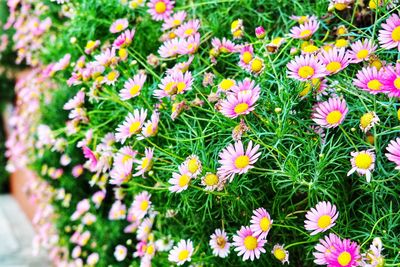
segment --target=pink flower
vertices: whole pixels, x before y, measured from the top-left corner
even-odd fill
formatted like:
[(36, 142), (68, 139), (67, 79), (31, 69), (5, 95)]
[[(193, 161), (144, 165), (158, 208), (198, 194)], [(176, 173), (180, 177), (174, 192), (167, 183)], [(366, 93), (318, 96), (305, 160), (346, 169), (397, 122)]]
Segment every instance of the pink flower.
[(152, 17), (152, 19), (157, 21), (166, 20), (171, 14), (175, 3), (174, 1), (166, 0), (150, 0), (148, 4), (146, 5), (149, 7), (148, 12)]
[(367, 182), (370, 182), (371, 178), (371, 174), (374, 169), (375, 165), (375, 154), (371, 151), (373, 150), (362, 150), (364, 151), (351, 152), (351, 156), (352, 156), (351, 160), (352, 168), (348, 173), (347, 176), (351, 175), (352, 173), (356, 172), (360, 175), (365, 175), (366, 177)]
[(83, 105), (85, 101), (85, 93), (82, 91), (78, 91), (78, 93), (66, 103), (65, 104), (63, 107), (64, 110), (71, 110), (79, 107)]
[(146, 191), (144, 191), (137, 195), (136, 195), (132, 204), (133, 211), (133, 215), (138, 219), (140, 219), (144, 218), (148, 211), (151, 207), (151, 203), (150, 199), (151, 195)]
[(238, 141), (233, 144), (231, 144), (226, 148), (220, 152), (219, 156), (220, 160), (218, 162), (222, 165), (218, 169), (218, 175), (229, 178), (231, 182), (236, 174), (240, 174), (247, 173), (249, 169), (254, 168), (253, 164), (257, 161), (261, 154), (258, 150), (260, 146), (259, 145), (253, 146), (252, 140), (249, 142), (246, 150), (245, 151), (241, 141)]
[(329, 267), (351, 267), (360, 266), (358, 261), (361, 257), (359, 252), (360, 248), (357, 243), (352, 241), (348, 239), (341, 240), (338, 238), (333, 244), (332, 254), (331, 252), (326, 258)]
[(326, 70), (329, 74), (330, 75), (337, 73), (345, 68), (349, 65), (350, 61), (349, 55), (344, 48), (339, 49), (335, 48), (332, 49), (328, 51), (322, 50), (322, 51), (318, 56), (322, 63), (326, 65)]
[(251, 60), (252, 61), (254, 57), (253, 45), (249, 44), (241, 47), (239, 51), (240, 53), (240, 57), (239, 55), (240, 60), (239, 62), (239, 66), (246, 70), (249, 70)]
[(186, 91), (191, 90), (192, 82), (193, 84), (193, 79), (192, 75), (190, 71), (185, 72), (184, 74), (180, 71), (176, 71), (170, 75), (168, 75), (161, 80), (161, 84), (158, 85), (159, 89), (155, 90), (153, 94), (156, 97), (160, 99), (166, 97), (170, 97), (176, 94), (182, 94)]
[(229, 118), (235, 118), (241, 115), (246, 115), (255, 109), (254, 103), (255, 104), (259, 97), (259, 93), (256, 91), (249, 90), (247, 91), (243, 91), (236, 93), (232, 93), (228, 94), (227, 98), (221, 102), (221, 108), (220, 112), (225, 116)]
[(175, 193), (179, 193), (187, 189), (192, 178), (192, 175), (188, 170), (186, 165), (180, 165), (179, 168), (179, 173), (174, 173), (172, 174), (172, 178), (167, 182), (171, 184), (171, 185), (168, 190)]
[(110, 29), (109, 29), (111, 33), (116, 33), (120, 32), (124, 30), (128, 27), (129, 23), (127, 19), (125, 18), (123, 19), (118, 19), (111, 25)]
[(324, 237), (324, 239), (319, 239), (319, 243), (314, 247), (317, 252), (313, 252), (314, 258), (315, 258), (314, 263), (318, 265), (326, 265), (328, 264), (327, 259), (334, 249), (334, 244), (335, 244), (341, 241), (340, 240), (335, 234), (331, 233), (330, 234)]
[(319, 27), (319, 23), (317, 20), (313, 19), (312, 19), (307, 22), (298, 26), (294, 26), (290, 31), (290, 35), (292, 38), (299, 39), (308, 39), (317, 31)]
[(152, 162), (153, 157), (154, 149), (150, 148), (146, 148), (145, 151), (145, 157), (140, 160), (134, 160), (134, 163), (138, 164), (138, 165), (135, 169), (137, 172), (133, 174), (134, 178), (136, 176), (145, 175), (143, 174), (149, 171), (150, 171), (153, 165), (153, 160)]
[(125, 101), (137, 96), (140, 95), (141, 90), (146, 80), (147, 76), (143, 74), (137, 74), (132, 78), (134, 79), (130, 78), (125, 82), (124, 87), (120, 92), (119, 95), (121, 99)]
[(238, 252), (238, 256), (243, 256), (243, 261), (250, 259), (252, 261), (259, 258), (261, 254), (267, 252), (263, 247), (267, 241), (260, 237), (256, 237), (250, 227), (246, 226), (242, 226), (241, 228), (233, 238), (235, 249), (234, 250)]
[(186, 38), (192, 36), (193, 36), (197, 33), (200, 28), (200, 21), (197, 19), (193, 20), (191, 20), (183, 24), (178, 28), (175, 30), (175, 34), (179, 37), (182, 38)]
[(383, 29), (380, 30), (379, 33), (378, 39), (381, 46), (386, 49), (391, 49), (397, 47), (400, 52), (400, 18), (398, 14), (393, 14), (385, 21), (387, 22), (381, 25)]
[(395, 140), (391, 140), (389, 144), (386, 149), (389, 152), (384, 155), (388, 158), (389, 161), (393, 162), (397, 165), (395, 169), (398, 170), (400, 170), (400, 138), (396, 138)]
[(366, 39), (362, 41), (359, 40), (352, 44), (351, 45), (351, 50), (349, 53), (350, 57), (351, 55), (352, 63), (358, 63), (364, 61), (368, 61), (371, 55), (376, 51), (377, 47), (377, 46), (373, 44), (372, 40)]
[(383, 79), (384, 69), (377, 70), (375, 67), (363, 67), (356, 75), (356, 79), (353, 80), (354, 85), (361, 89), (362, 90), (369, 92), (371, 94), (377, 94), (381, 92), (383, 92), (383, 85), (382, 83)]
[(228, 239), (227, 235), (225, 231), (220, 229), (216, 229), (214, 233), (210, 236), (210, 239), (209, 244), (213, 251), (213, 255), (223, 258), (227, 257), (230, 251), (231, 244), (230, 243)]
[(192, 55), (196, 53), (199, 47), (200, 43), (200, 35), (199, 33), (195, 33), (195, 34), (190, 36), (182, 41), (181, 44), (178, 49), (178, 53), (181, 55)]
[(311, 79), (324, 77), (327, 74), (326, 67), (321, 61), (317, 59), (312, 55), (300, 55), (302, 56), (297, 56), (291, 61), (287, 65), (289, 78), (298, 79), (296, 80), (304, 81), (311, 80)]
[(384, 73), (382, 81), (383, 86), (382, 87), (383, 90), (387, 93), (389, 97), (395, 97), (400, 98), (400, 63), (398, 62), (395, 67), (390, 66), (386, 67)]
[(211, 43), (214, 49), (219, 52), (226, 53), (232, 53), (237, 51), (238, 49), (238, 47), (231, 41), (225, 38), (225, 36), (221, 41), (219, 38), (215, 38), (215, 36), (211, 41)]
[(168, 256), (168, 260), (175, 263), (179, 266), (184, 264), (186, 262), (190, 262), (194, 250), (193, 243), (191, 240), (180, 240), (177, 245), (173, 247)]
[(261, 39), (265, 37), (266, 33), (265, 29), (263, 28), (265, 27), (259, 26), (255, 28), (255, 34), (258, 39)]
[(165, 19), (163, 24), (162, 26), (162, 30), (164, 31), (180, 26), (186, 18), (187, 14), (185, 11), (180, 11), (173, 14), (169, 17)]
[(117, 245), (115, 248), (114, 252), (114, 256), (117, 261), (119, 262), (123, 261), (126, 257), (127, 253), (127, 248), (125, 246), (121, 245)]
[(317, 203), (316, 207), (307, 212), (306, 216), (307, 220), (305, 220), (305, 227), (307, 231), (312, 231), (310, 235), (314, 235), (321, 232), (324, 232), (334, 226), (339, 214), (336, 210), (336, 206), (328, 202), (323, 201), (318, 203)]
[(268, 233), (272, 226), (273, 220), (271, 220), (269, 213), (263, 208), (259, 208), (253, 211), (253, 215), (250, 222), (251, 223), (250, 227), (253, 232), (255, 236), (265, 239), (267, 237)]
[(135, 109), (133, 113), (129, 113), (125, 118), (124, 122), (118, 126), (117, 130), (116, 128), (117, 133), (115, 135), (116, 140), (122, 143), (123, 144), (126, 140), (128, 138), (134, 135), (135, 134), (139, 133), (142, 127), (143, 123), (146, 118), (147, 114), (147, 110), (141, 109)]
[(338, 126), (342, 123), (345, 118), (348, 111), (347, 105), (345, 99), (341, 100), (338, 98), (331, 98), (324, 102), (318, 103), (312, 115), (312, 120), (322, 127), (327, 128), (333, 128)]
[(135, 30), (133, 29), (131, 30), (127, 30), (117, 37), (113, 44), (113, 47), (118, 48), (124, 48), (128, 46), (132, 43), (135, 34)]
[(109, 174), (111, 179), (110, 178), (109, 183), (114, 185), (118, 185), (118, 186), (129, 181), (131, 178), (131, 172), (132, 166), (122, 165), (117, 165), (113, 167)]
[(175, 39), (165, 41), (158, 51), (159, 55), (163, 58), (168, 58), (173, 57), (177, 55), (181, 47), (185, 45), (185, 40), (181, 38), (173, 38)]

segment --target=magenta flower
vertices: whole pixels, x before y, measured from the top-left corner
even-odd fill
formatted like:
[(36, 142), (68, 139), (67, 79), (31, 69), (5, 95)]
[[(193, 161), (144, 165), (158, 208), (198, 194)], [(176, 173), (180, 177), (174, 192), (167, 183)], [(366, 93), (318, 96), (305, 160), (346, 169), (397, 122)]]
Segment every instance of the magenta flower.
[(362, 90), (369, 92), (371, 94), (377, 94), (381, 92), (383, 92), (383, 85), (382, 83), (383, 79), (384, 69), (377, 70), (375, 67), (365, 67), (359, 71), (356, 75), (356, 79), (353, 80), (354, 85), (361, 89)]
[(292, 38), (299, 39), (308, 39), (317, 31), (319, 27), (319, 23), (318, 21), (314, 19), (310, 19), (309, 21), (305, 23), (298, 26), (294, 26), (290, 31), (290, 34), (289, 34)]
[(316, 207), (307, 212), (306, 216), (307, 220), (305, 220), (305, 230), (312, 231), (310, 235), (314, 235), (318, 233), (323, 232), (333, 227), (337, 218), (338, 218), (339, 212), (336, 211), (336, 206), (328, 202), (324, 201), (317, 203)]
[(331, 233), (330, 234), (324, 237), (324, 239), (319, 239), (319, 243), (314, 247), (316, 251), (317, 252), (313, 252), (314, 258), (314, 263), (318, 265), (326, 265), (328, 264), (327, 259), (332, 253), (335, 248), (334, 249), (334, 244), (335, 244), (341, 241), (340, 240), (335, 234)]
[(263, 247), (267, 241), (260, 237), (256, 237), (250, 227), (246, 226), (242, 226), (241, 228), (233, 238), (235, 249), (234, 250), (238, 252), (237, 256), (243, 256), (243, 262), (249, 259), (252, 261), (259, 258), (261, 254), (267, 252)]
[(395, 67), (390, 66), (386, 67), (384, 73), (382, 81), (383, 86), (382, 87), (386, 94), (387, 93), (389, 97), (395, 97), (400, 98), (400, 63), (398, 62)]
[(300, 55), (302, 56), (297, 56), (291, 61), (287, 65), (289, 78), (298, 79), (296, 80), (305, 81), (326, 76), (327, 74), (326, 67), (321, 61), (317, 59), (312, 55)]
[(360, 248), (357, 243), (352, 241), (348, 239), (341, 240), (338, 238), (333, 244), (333, 248), (331, 252), (326, 259), (328, 266), (333, 267), (351, 267), (360, 266), (358, 261), (361, 257), (360, 252), (359, 253)]
[(153, 20), (159, 21), (166, 20), (171, 14), (175, 3), (174, 1), (166, 0), (150, 0), (147, 5), (149, 7), (148, 12), (152, 17)]
[(253, 211), (253, 215), (250, 222), (251, 223), (250, 227), (252, 231), (253, 231), (255, 236), (260, 237), (265, 239), (268, 234), (268, 233), (272, 226), (273, 220), (271, 220), (269, 213), (263, 208), (259, 208)]
[(386, 21), (386, 22), (381, 25), (383, 29), (380, 30), (379, 33), (378, 39), (381, 46), (386, 49), (398, 48), (399, 52), (400, 50), (400, 18), (398, 14), (392, 14)]
[(350, 57), (349, 55), (344, 48), (339, 49), (335, 48), (332, 49), (327, 51), (323, 50), (322, 51), (318, 56), (322, 63), (326, 65), (326, 70), (329, 74), (330, 75), (337, 73), (345, 68), (349, 65), (350, 61)]
[(377, 47), (377, 46), (373, 44), (372, 40), (364, 39), (363, 41), (359, 40), (352, 44), (351, 45), (351, 49), (349, 53), (350, 54), (352, 63), (358, 63), (364, 61), (368, 61), (371, 55), (376, 51)]
[(397, 165), (395, 169), (400, 170), (400, 138), (396, 138), (395, 140), (391, 140), (389, 144), (386, 149), (389, 152), (384, 155), (388, 158), (388, 160), (393, 162)]
[(338, 98), (331, 98), (326, 101), (317, 104), (312, 115), (312, 120), (322, 127), (327, 128), (333, 128), (338, 126), (342, 123), (345, 118), (348, 111), (347, 105), (345, 99), (341, 100)]

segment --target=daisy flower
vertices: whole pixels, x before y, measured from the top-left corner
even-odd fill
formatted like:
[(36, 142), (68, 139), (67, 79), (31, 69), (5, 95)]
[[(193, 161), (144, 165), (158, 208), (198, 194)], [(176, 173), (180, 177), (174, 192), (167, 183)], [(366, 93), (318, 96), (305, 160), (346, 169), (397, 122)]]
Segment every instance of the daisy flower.
[(177, 245), (173, 247), (168, 256), (168, 260), (175, 263), (179, 266), (184, 264), (186, 262), (190, 262), (194, 250), (193, 246), (193, 242), (190, 240), (180, 240)]
[(322, 63), (326, 65), (326, 69), (329, 74), (331, 75), (337, 73), (342, 70), (348, 66), (350, 62), (349, 57), (349, 55), (344, 48), (340, 49), (334, 48), (328, 51), (323, 50), (318, 56)]
[(130, 78), (125, 82), (124, 87), (120, 92), (119, 95), (122, 101), (123, 100), (128, 100), (139, 95), (140, 95), (141, 90), (146, 80), (147, 76), (143, 74), (137, 74), (132, 78)]
[(82, 91), (78, 91), (78, 93), (72, 98), (67, 102), (64, 104), (63, 109), (66, 110), (70, 110), (74, 109), (83, 105), (85, 101), (85, 93)]
[(352, 241), (348, 239), (342, 240), (338, 239), (333, 245), (332, 253), (327, 256), (327, 260), (328, 266), (337, 267), (352, 267), (359, 266), (359, 260), (361, 256), (359, 252), (360, 248), (357, 243)]
[(267, 241), (259, 237), (254, 236), (254, 234), (251, 229), (247, 226), (242, 226), (241, 228), (233, 238), (235, 249), (234, 250), (238, 252), (237, 256), (243, 256), (243, 261), (250, 259), (252, 261), (259, 258), (261, 253), (265, 253), (267, 251), (263, 247)]
[(142, 221), (137, 230), (137, 232), (136, 236), (138, 240), (147, 240), (151, 232), (154, 220), (153, 217), (147, 217)]
[(289, 37), (290, 36), (295, 39), (308, 39), (317, 31), (319, 27), (319, 23), (317, 20), (313, 19), (311, 20), (298, 26), (294, 26), (290, 31)]
[(389, 97), (395, 97), (400, 98), (400, 62), (398, 62), (395, 67), (390, 66), (386, 67), (382, 81), (383, 84), (382, 89), (387, 93)]
[(360, 119), (360, 129), (365, 133), (366, 133), (376, 124), (380, 121), (379, 118), (376, 113), (372, 111), (364, 114), (363, 115)]
[(376, 51), (377, 47), (377, 46), (373, 44), (372, 40), (366, 39), (362, 40), (364, 41), (359, 40), (352, 44), (350, 45), (351, 49), (349, 52), (350, 57), (351, 55), (351, 59), (352, 63), (358, 63), (364, 61), (368, 61), (371, 55)]
[(118, 151), (114, 158), (114, 166), (125, 166), (129, 168), (131, 168), (135, 157), (136, 157), (137, 153), (138, 152), (132, 149), (132, 148), (128, 146), (124, 146)]
[(195, 33), (195, 34), (191, 36), (186, 39), (183, 39), (183, 41), (181, 41), (181, 44), (178, 49), (178, 53), (181, 55), (192, 55), (197, 52), (198, 49), (200, 44), (200, 35), (199, 33)]
[(309, 21), (313, 20), (317, 20), (317, 17), (314, 15), (312, 15), (298, 16), (293, 15), (289, 17), (290, 19), (295, 21), (299, 23), (300, 24), (308, 23)]
[(179, 193), (187, 189), (190, 182), (192, 178), (191, 174), (188, 170), (186, 165), (180, 165), (179, 168), (179, 173), (173, 172), (172, 177), (168, 182), (172, 185), (169, 187), (169, 191), (176, 193)]
[(355, 0), (331, 0), (328, 9), (330, 12), (333, 9), (335, 9), (339, 11), (342, 11), (349, 7), (349, 5)]
[(218, 92), (228, 92), (232, 87), (236, 85), (236, 81), (232, 79), (228, 79), (230, 78), (226, 79), (221, 80), (221, 81), (218, 85)]
[(121, 220), (125, 219), (126, 215), (126, 206), (120, 200), (116, 200), (112, 205), (108, 216), (109, 220)]
[(264, 69), (265, 67), (263, 59), (262, 59), (258, 57), (254, 57), (249, 63), (249, 68), (248, 68), (250, 72), (256, 75), (260, 74)]
[(129, 23), (127, 19), (125, 18), (123, 19), (118, 19), (111, 25), (110, 29), (109, 29), (111, 33), (116, 33), (120, 32), (124, 30), (128, 27)]
[(201, 178), (201, 183), (204, 187), (205, 185), (205, 190), (210, 191), (212, 191), (216, 189), (219, 191), (223, 189), (224, 181), (223, 179), (216, 174), (208, 172)]
[(192, 36), (196, 34), (200, 28), (200, 21), (197, 19), (193, 20), (191, 20), (183, 24), (178, 28), (175, 30), (175, 34), (179, 37), (182, 38), (186, 38)]
[(345, 118), (348, 111), (347, 105), (345, 99), (341, 100), (338, 98), (329, 98), (327, 101), (318, 103), (312, 115), (313, 121), (322, 127), (327, 128), (333, 128), (338, 126), (342, 123)]
[(170, 75), (168, 75), (161, 80), (161, 84), (158, 85), (159, 89), (155, 90), (153, 94), (156, 97), (160, 99), (164, 97), (170, 97), (173, 95), (178, 94), (182, 94), (186, 91), (191, 90), (192, 82), (193, 84), (193, 79), (192, 75), (190, 71), (183, 73), (180, 71), (176, 71)]
[(195, 178), (196, 177), (201, 173), (202, 169), (202, 164), (197, 155), (192, 155), (188, 157), (183, 164), (186, 165), (187, 169), (191, 174), (191, 176)]
[(135, 34), (135, 30), (133, 29), (131, 30), (127, 30), (117, 37), (113, 44), (114, 47), (117, 48), (124, 48), (128, 46), (132, 43)]
[(324, 201), (317, 203), (316, 207), (307, 212), (306, 215), (307, 220), (305, 220), (305, 230), (312, 231), (310, 235), (314, 235), (318, 233), (323, 232), (333, 227), (337, 218), (338, 218), (339, 212), (336, 211), (336, 206), (328, 202)]
[(164, 31), (180, 26), (186, 18), (187, 17), (187, 13), (184, 11), (180, 11), (173, 14), (169, 17), (165, 19), (162, 26), (162, 30)]
[(220, 229), (216, 229), (214, 233), (210, 236), (210, 239), (209, 244), (213, 251), (213, 255), (223, 258), (227, 257), (230, 251), (231, 244), (230, 243), (228, 239), (227, 235), (225, 231)]
[(316, 78), (320, 78), (326, 76), (326, 67), (321, 61), (317, 59), (312, 55), (301, 55), (296, 57), (287, 64), (288, 72), (289, 77), (297, 80), (304, 81)]
[(231, 53), (236, 52), (238, 48), (237, 47), (233, 42), (225, 38), (225, 37), (221, 40), (218, 38), (214, 37), (211, 41), (211, 43), (214, 49), (219, 52), (224, 53)]
[(386, 149), (389, 153), (386, 153), (385, 155), (388, 159), (388, 160), (393, 162), (397, 165), (395, 169), (400, 170), (400, 138), (396, 138), (395, 140), (391, 140), (389, 144)]
[(276, 53), (280, 47), (286, 40), (285, 38), (280, 37), (276, 37), (269, 42), (266, 46), (267, 51), (270, 53)]
[(138, 164), (138, 165), (135, 169), (137, 172), (133, 174), (134, 177), (137, 176), (143, 175), (151, 169), (153, 165), (153, 160), (152, 162), (154, 151), (154, 149), (152, 148), (146, 148), (145, 151), (145, 157), (140, 160), (134, 160), (134, 163)]
[(289, 253), (288, 251), (284, 249), (284, 245), (276, 244), (273, 248), (271, 252), (274, 256), (274, 257), (280, 261), (281, 261), (282, 264), (289, 263)]
[(116, 185), (120, 185), (129, 181), (131, 177), (131, 172), (132, 166), (120, 165), (118, 166), (114, 166), (114, 168), (109, 173), (111, 178), (109, 181), (110, 184)]
[(229, 118), (236, 118), (241, 115), (247, 115), (255, 109), (255, 104), (259, 97), (259, 93), (255, 90), (247, 90), (245, 91), (241, 91), (237, 93), (228, 94), (226, 99), (222, 100), (221, 104), (221, 108), (220, 112), (225, 116)]
[(105, 79), (104, 78), (104, 83), (108, 85), (114, 85), (118, 78), (120, 74), (117, 70), (113, 70), (111, 71), (104, 77)]
[(128, 114), (125, 118), (124, 122), (118, 126), (117, 130), (116, 128), (117, 133), (115, 135), (116, 140), (122, 143), (123, 144), (126, 140), (128, 138), (140, 132), (142, 126), (144, 121), (146, 118), (147, 114), (147, 110), (141, 109), (135, 109), (133, 113), (128, 113)]
[(353, 84), (362, 90), (369, 92), (371, 94), (376, 94), (383, 91), (382, 77), (383, 77), (384, 72), (383, 68), (378, 71), (375, 67), (365, 67), (358, 71), (356, 75), (356, 79), (353, 80)]
[(175, 3), (174, 1), (166, 0), (150, 0), (148, 4), (146, 5), (149, 7), (148, 12), (152, 17), (153, 20), (160, 21), (167, 19), (171, 14)]
[(121, 245), (117, 245), (115, 248), (114, 252), (114, 256), (117, 261), (119, 262), (123, 261), (126, 257), (127, 253), (127, 248), (125, 246)]
[(166, 41), (163, 44), (158, 50), (159, 55), (163, 58), (168, 58), (173, 57), (177, 55), (180, 49), (185, 43), (183, 39), (179, 38), (174, 38), (174, 39)]
[(366, 179), (369, 183), (371, 179), (371, 173), (374, 169), (375, 165), (375, 154), (371, 151), (373, 150), (362, 150), (364, 151), (355, 152), (351, 152), (352, 160), (351, 158), (352, 169), (348, 172), (347, 176), (351, 175), (352, 173), (356, 172), (360, 175), (366, 175)]
[(333, 253), (331, 252), (335, 249), (334, 246), (335, 243), (340, 242), (340, 240), (335, 234), (331, 233), (330, 234), (324, 237), (324, 239), (319, 239), (319, 243), (313, 248), (317, 251), (312, 253), (315, 259), (314, 258), (314, 263), (318, 265), (328, 265), (327, 258)]
[(142, 128), (142, 136), (138, 137), (139, 140), (149, 137), (155, 136), (156, 135), (158, 131), (159, 117), (159, 112), (156, 110), (155, 110), (152, 115), (150, 120), (144, 123), (143, 127)]
[(253, 211), (253, 215), (250, 222), (251, 223), (250, 228), (253, 232), (255, 236), (265, 239), (268, 234), (268, 233), (271, 228), (273, 221), (270, 217), (269, 213), (263, 208), (259, 208)]
[(383, 29), (380, 30), (379, 33), (378, 39), (380, 44), (383, 48), (388, 49), (397, 48), (400, 52), (400, 18), (398, 14), (392, 14), (386, 21), (386, 22), (381, 25)]
[(260, 146), (259, 145), (253, 146), (252, 140), (249, 142), (246, 150), (245, 151), (241, 141), (238, 141), (233, 144), (231, 144), (226, 148), (220, 152), (219, 156), (220, 160), (218, 161), (222, 166), (218, 170), (218, 175), (229, 178), (231, 182), (236, 174), (240, 174), (247, 173), (249, 169), (253, 168), (253, 164), (257, 161), (261, 154), (258, 150)]
[(146, 191), (144, 191), (137, 195), (136, 195), (132, 204), (133, 215), (138, 219), (140, 219), (144, 218), (148, 211), (151, 207), (151, 203), (153, 203), (150, 201), (151, 195)]
[(239, 51), (240, 52), (239, 59), (240, 57), (239, 66), (246, 70), (249, 68), (250, 64), (250, 63), (253, 59), (254, 55), (253, 47), (251, 44), (247, 44), (247, 45), (242, 46)]

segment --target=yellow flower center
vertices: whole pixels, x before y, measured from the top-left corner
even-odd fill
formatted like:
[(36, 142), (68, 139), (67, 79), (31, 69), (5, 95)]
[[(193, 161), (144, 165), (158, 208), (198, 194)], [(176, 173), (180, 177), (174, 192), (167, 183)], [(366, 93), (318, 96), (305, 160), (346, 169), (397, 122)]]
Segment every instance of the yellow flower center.
[(253, 60), (251, 64), (251, 70), (256, 73), (261, 71), (263, 67), (263, 63), (262, 60), (256, 58), (256, 59)]
[(343, 252), (339, 255), (337, 259), (338, 263), (342, 266), (346, 266), (351, 262), (352, 258), (350, 253), (346, 251)]
[(91, 40), (89, 41), (88, 42), (86, 46), (86, 50), (87, 49), (91, 50), (94, 46), (95, 48), (96, 42)]
[(374, 117), (372, 113), (367, 113), (363, 115), (360, 119), (360, 124), (362, 128), (366, 128), (367, 127), (371, 124)]
[(338, 39), (337, 41), (336, 39), (335, 46), (339, 48), (346, 47), (348, 45), (348, 41), (345, 39)]
[(127, 49), (123, 48), (119, 49), (118, 53), (119, 57), (123, 60), (127, 58), (128, 56), (128, 54)]
[(225, 91), (230, 89), (233, 85), (234, 87), (235, 82), (233, 80), (229, 79), (223, 79), (220, 83), (219, 85), (221, 89)]
[(240, 30), (238, 30), (234, 32), (233, 31), (233, 36), (237, 38), (239, 38), (243, 36), (243, 31), (239, 29)]
[(188, 165), (188, 169), (191, 173), (195, 173), (199, 168), (199, 165), (197, 159), (193, 158), (189, 160)]
[(335, 73), (340, 70), (342, 66), (340, 62), (332, 61), (334, 62), (330, 62), (326, 67), (327, 70), (331, 73)]
[(191, 35), (195, 32), (194, 29), (190, 28), (188, 30), (187, 28), (184, 32), (184, 34), (189, 36), (190, 35)]
[(178, 255), (178, 260), (181, 261), (185, 260), (187, 259), (189, 255), (189, 251), (185, 249), (185, 250), (180, 251)]
[(110, 81), (114, 81), (115, 80), (117, 76), (117, 72), (113, 71), (111, 72), (107, 75), (107, 79)]
[(138, 132), (140, 128), (141, 124), (140, 121), (136, 121), (132, 123), (129, 128), (129, 132), (130, 134), (134, 134)]
[(235, 167), (239, 169), (242, 169), (248, 166), (250, 161), (250, 159), (247, 155), (244, 155), (237, 157), (234, 163)]
[(231, 26), (231, 30), (233, 31), (237, 29), (239, 25), (239, 20), (236, 20), (232, 22)]
[(339, 35), (342, 35), (347, 33), (347, 29), (344, 27), (339, 27), (337, 31), (338, 36)]
[(396, 89), (400, 90), (400, 77), (397, 77), (394, 82), (394, 87), (395, 85)]
[(260, 227), (263, 232), (265, 232), (269, 230), (271, 225), (270, 221), (267, 217), (263, 217), (260, 221)]
[(372, 9), (376, 9), (378, 6), (379, 5), (381, 4), (381, 0), (370, 0), (369, 3), (369, 8)]
[(190, 180), (190, 177), (188, 175), (184, 174), (182, 175), (181, 175), (179, 179), (178, 184), (180, 187), (184, 187), (187, 186)]
[(276, 258), (277, 259), (281, 261), (282, 261), (286, 258), (286, 254), (284, 250), (281, 248), (276, 248), (273, 253)]
[(304, 47), (303, 50), (304, 52), (309, 53), (313, 53), (317, 51), (318, 51), (319, 48), (317, 46), (313, 45), (308, 45)]
[(177, 89), (178, 94), (179, 93), (183, 92), (186, 88), (186, 83), (184, 82), (180, 82), (176, 85)]
[(147, 200), (143, 200), (140, 205), (140, 208), (142, 211), (146, 211), (147, 210), (149, 206), (149, 202)]
[(247, 51), (243, 53), (242, 58), (242, 59), (245, 64), (249, 64), (250, 62), (253, 58), (252, 54), (249, 52)]
[(334, 5), (335, 8), (340, 11), (345, 10), (343, 9), (347, 8), (347, 4), (343, 3), (338, 3)]
[(217, 245), (221, 248), (224, 248), (226, 244), (226, 241), (224, 237), (220, 236), (218, 236), (216, 240)]
[(314, 75), (315, 71), (311, 66), (304, 66), (300, 67), (298, 71), (298, 75), (302, 78), (305, 79), (309, 78)]
[(336, 124), (341, 120), (342, 116), (342, 113), (340, 111), (336, 110), (335, 110), (331, 112), (327, 115), (326, 120), (329, 124), (334, 125), (332, 124)]
[(177, 82), (170, 82), (166, 84), (164, 90), (167, 94), (171, 95), (175, 93), (175, 91), (174, 93), (177, 84), (175, 83)]
[(307, 29), (303, 30), (300, 34), (300, 38), (301, 36), (302, 38), (310, 36), (312, 34), (311, 30)]
[(322, 215), (318, 220), (317, 224), (319, 228), (324, 229), (328, 227), (331, 223), (331, 216), (327, 215)]
[(140, 86), (138, 85), (134, 85), (130, 88), (129, 92), (131, 96), (132, 94), (132, 96), (137, 94), (139, 92), (140, 88)]
[(146, 252), (149, 256), (150, 255), (154, 254), (155, 249), (153, 245), (149, 245), (146, 250)]
[(122, 159), (122, 163), (124, 163), (124, 164), (133, 157), (129, 156), (131, 155), (124, 155)]
[(375, 67), (377, 70), (380, 70), (382, 67), (383, 66), (381, 61), (378, 59), (377, 60), (373, 60), (371, 64), (371, 66)]
[(301, 24), (308, 22), (308, 20), (307, 16), (302, 16), (298, 19), (298, 23)]
[(213, 174), (207, 174), (204, 179), (204, 183), (208, 186), (213, 186), (218, 184), (219, 180), (217, 175)]
[(155, 9), (156, 13), (161, 14), (165, 12), (167, 8), (166, 4), (164, 2), (160, 1), (155, 4)]
[(356, 56), (358, 59), (364, 59), (368, 57), (369, 53), (370, 52), (366, 49), (363, 49), (359, 51)]
[(117, 32), (118, 31), (122, 31), (124, 29), (124, 25), (120, 23), (118, 24), (117, 24), (115, 28)]
[(174, 27), (175, 26), (179, 26), (181, 24), (181, 20), (177, 19), (176, 18), (173, 22)]
[(382, 83), (376, 79), (369, 81), (367, 85), (368, 88), (374, 91), (382, 90), (381, 89)]
[(392, 35), (392, 37), (393, 41), (397, 42), (400, 41), (400, 26), (398, 26), (393, 30)]
[(302, 97), (303, 97), (307, 95), (310, 91), (312, 87), (310, 83), (305, 83), (304, 85), (304, 89), (298, 94)]
[(360, 169), (364, 169), (364, 170), (368, 169), (371, 165), (373, 161), (372, 156), (366, 153), (361, 153), (357, 155), (354, 160), (355, 160), (355, 165)]
[(241, 114), (248, 110), (249, 106), (247, 103), (239, 103), (241, 104), (237, 104), (234, 109), (234, 112), (237, 114)]
[(141, 167), (142, 169), (146, 170), (150, 164), (150, 162), (149, 158), (144, 158), (142, 162)]
[(254, 250), (257, 246), (258, 245), (257, 238), (253, 236), (247, 236), (244, 240), (244, 245), (247, 250)]

